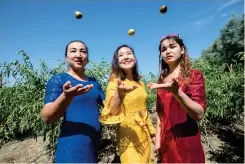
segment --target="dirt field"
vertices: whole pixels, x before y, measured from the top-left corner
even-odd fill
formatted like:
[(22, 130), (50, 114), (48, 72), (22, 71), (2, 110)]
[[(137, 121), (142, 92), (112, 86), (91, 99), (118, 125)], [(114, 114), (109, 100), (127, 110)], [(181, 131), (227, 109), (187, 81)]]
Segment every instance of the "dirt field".
[[(202, 136), (203, 144), (206, 154), (206, 163), (244, 163), (244, 125), (237, 125), (233, 128), (223, 127), (215, 130), (210, 134), (206, 137), (211, 147), (208, 147), (206, 139)], [(50, 157), (45, 153), (44, 147), (45, 143), (44, 144), (40, 136), (37, 140), (33, 139), (26, 139), (22, 141), (12, 141), (2, 146), (0, 150), (0, 163), (51, 163), (52, 161)], [(109, 156), (111, 157), (106, 157), (108, 161), (112, 161), (115, 156)]]

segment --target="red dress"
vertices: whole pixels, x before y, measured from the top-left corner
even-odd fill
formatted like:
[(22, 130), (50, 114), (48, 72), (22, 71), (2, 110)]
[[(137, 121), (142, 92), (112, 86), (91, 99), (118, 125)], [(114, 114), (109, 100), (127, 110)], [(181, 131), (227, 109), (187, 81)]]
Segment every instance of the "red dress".
[[(184, 110), (178, 102), (171, 93), (160, 88), (157, 92), (157, 111), (160, 117), (161, 123), (161, 158), (163, 163), (205, 163), (205, 157), (203, 148), (201, 142), (201, 137), (197, 122), (190, 117)], [(197, 70), (193, 70), (192, 72), (190, 81), (188, 85), (181, 83), (180, 87), (191, 99), (199, 104), (206, 110), (206, 101), (204, 80), (201, 72)]]

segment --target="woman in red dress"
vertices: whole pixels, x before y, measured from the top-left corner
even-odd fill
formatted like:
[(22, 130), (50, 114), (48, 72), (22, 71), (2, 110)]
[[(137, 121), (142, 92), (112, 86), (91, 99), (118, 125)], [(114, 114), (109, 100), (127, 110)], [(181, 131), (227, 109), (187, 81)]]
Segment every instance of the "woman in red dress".
[(203, 118), (206, 108), (206, 101), (204, 81), (202, 73), (198, 70), (192, 68), (190, 60), (188, 56), (186, 47), (178, 34), (171, 34), (161, 39), (159, 47), (160, 55), (160, 76), (157, 84), (155, 83), (149, 83), (148, 87), (152, 89), (157, 89), (157, 104), (156, 108), (157, 112), (157, 128), (155, 150), (160, 156), (161, 162), (166, 163), (205, 163), (205, 158), (204, 151), (201, 142), (201, 137), (197, 122)]

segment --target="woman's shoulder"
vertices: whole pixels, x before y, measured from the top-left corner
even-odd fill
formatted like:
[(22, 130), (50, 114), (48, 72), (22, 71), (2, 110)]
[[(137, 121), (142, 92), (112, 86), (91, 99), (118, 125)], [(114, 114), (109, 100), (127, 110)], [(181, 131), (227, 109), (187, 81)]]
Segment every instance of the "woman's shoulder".
[(108, 79), (108, 84), (116, 84), (118, 79), (114, 77)]
[(59, 78), (65, 76), (67, 76), (67, 73), (63, 72), (61, 73), (57, 73), (52, 75), (51, 78)]
[(190, 81), (192, 82), (202, 80), (202, 82), (204, 78), (203, 77), (203, 73), (198, 69), (192, 69), (191, 72), (191, 77)]
[(202, 74), (202, 72), (198, 69), (192, 69), (191, 72), (192, 75)]
[(65, 80), (63, 79), (67, 77), (67, 74), (65, 73), (58, 73), (53, 75), (52, 75), (48, 81), (48, 82), (52, 82), (61, 83)]

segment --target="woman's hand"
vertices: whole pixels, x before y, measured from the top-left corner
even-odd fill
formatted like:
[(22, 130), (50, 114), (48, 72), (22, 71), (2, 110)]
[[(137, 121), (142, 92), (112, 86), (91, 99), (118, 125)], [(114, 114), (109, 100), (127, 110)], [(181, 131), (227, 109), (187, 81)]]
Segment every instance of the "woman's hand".
[(72, 87), (71, 84), (70, 80), (69, 82), (68, 80), (63, 86), (63, 91), (66, 97), (70, 98), (75, 96), (83, 94), (89, 91), (93, 86), (93, 84), (88, 85), (83, 87), (83, 85), (82, 84), (78, 84), (78, 85)]
[(174, 78), (171, 79), (171, 80), (162, 84), (153, 83), (151, 82), (146, 85), (151, 89), (164, 89), (169, 91), (173, 93), (173, 94), (177, 94), (179, 89), (179, 82)]
[(119, 79), (117, 79), (118, 89), (117, 87), (118, 93), (120, 96), (125, 96), (125, 94), (130, 92), (136, 89), (137, 87), (137, 85), (127, 86), (125, 86), (123, 82)]
[(155, 157), (155, 158), (159, 158), (157, 159), (161, 158), (161, 152), (160, 147), (156, 148), (156, 144), (154, 149)]

